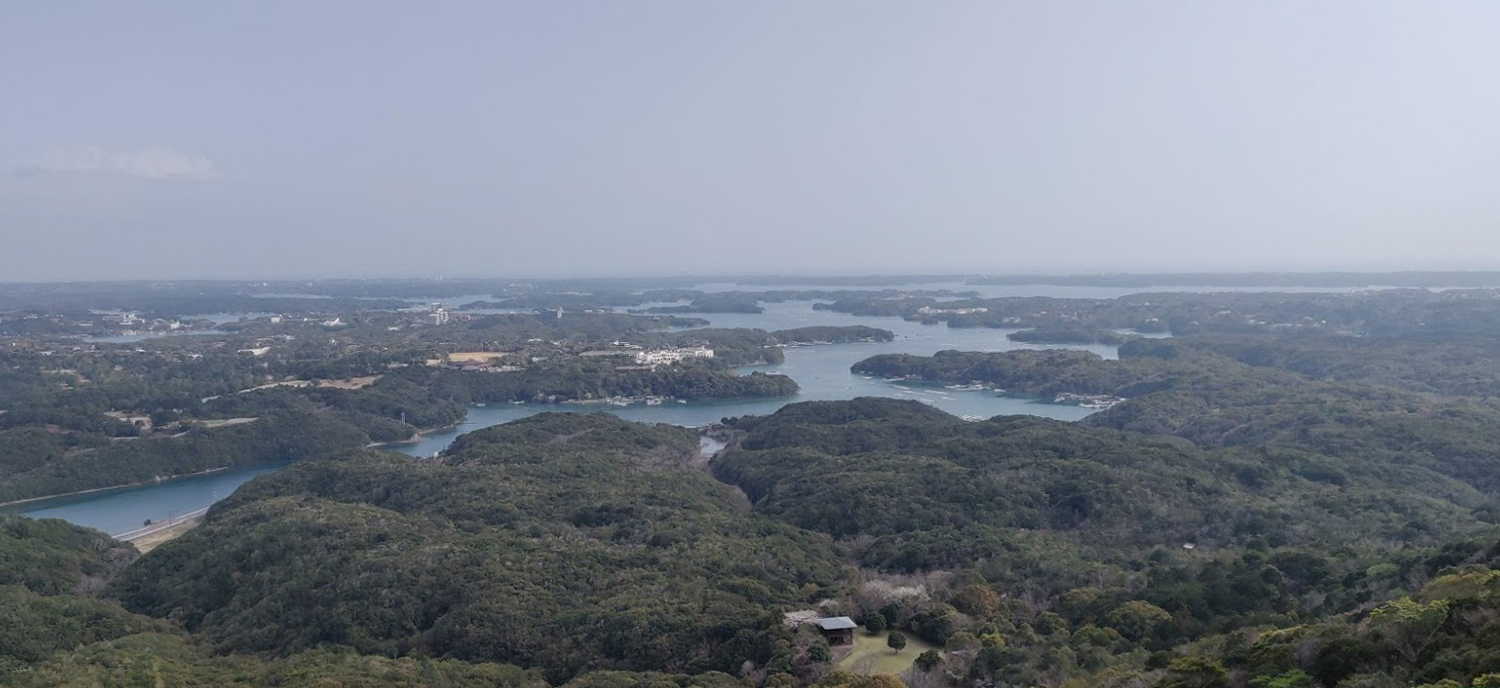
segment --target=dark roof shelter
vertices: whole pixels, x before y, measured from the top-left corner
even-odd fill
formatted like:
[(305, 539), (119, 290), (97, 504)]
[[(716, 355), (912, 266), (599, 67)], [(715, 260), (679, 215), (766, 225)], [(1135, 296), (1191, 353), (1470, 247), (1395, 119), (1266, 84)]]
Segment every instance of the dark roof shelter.
[(854, 638), (854, 629), (858, 626), (852, 619), (846, 616), (814, 619), (812, 623), (816, 624), (822, 634), (830, 645), (846, 645), (853, 644)]

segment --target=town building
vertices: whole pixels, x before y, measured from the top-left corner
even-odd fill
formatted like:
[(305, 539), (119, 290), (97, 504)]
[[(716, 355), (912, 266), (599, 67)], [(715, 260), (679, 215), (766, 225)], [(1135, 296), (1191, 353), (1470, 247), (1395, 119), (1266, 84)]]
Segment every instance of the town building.
[(144, 320), (135, 313), (131, 312), (126, 312), (122, 313), (105, 315), (103, 319), (108, 322), (123, 326), (143, 324)]
[(923, 315), (946, 314), (963, 315), (988, 313), (989, 308), (985, 307), (949, 308), (934, 308), (930, 306), (922, 306), (917, 311), (918, 314)]
[(684, 360), (695, 359), (710, 359), (714, 357), (714, 350), (708, 347), (696, 347), (667, 349), (644, 351), (635, 354), (635, 360), (637, 364), (646, 365), (662, 365), (680, 362)]

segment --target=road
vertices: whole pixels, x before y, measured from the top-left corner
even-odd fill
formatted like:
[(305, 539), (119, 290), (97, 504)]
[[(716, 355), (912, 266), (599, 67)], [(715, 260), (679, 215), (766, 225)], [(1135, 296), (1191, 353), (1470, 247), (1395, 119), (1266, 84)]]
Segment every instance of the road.
[(115, 539), (128, 542), (134, 541), (151, 535), (189, 521), (199, 518), (207, 512), (210, 507), (205, 507), (198, 510), (173, 517), (163, 521), (155, 522), (148, 526), (113, 536)]

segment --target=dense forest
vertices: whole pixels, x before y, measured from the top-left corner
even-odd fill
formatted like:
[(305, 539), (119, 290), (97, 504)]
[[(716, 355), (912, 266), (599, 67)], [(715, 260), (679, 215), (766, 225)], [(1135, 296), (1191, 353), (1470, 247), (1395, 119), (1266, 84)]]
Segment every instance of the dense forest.
[[(139, 613), (178, 619), (222, 650), (286, 651), (333, 643), (379, 655), (425, 654), (510, 662), (542, 669), (549, 680), (563, 681), (589, 669), (737, 671), (744, 660), (770, 657), (777, 624), (774, 605), (810, 602), (826, 594), (845, 574), (827, 539), (746, 512), (731, 491), (694, 466), (699, 446), (693, 433), (680, 427), (635, 425), (605, 414), (544, 414), (465, 435), (432, 463), (379, 452), (360, 452), (300, 464), (251, 485), (214, 509), (208, 523), (147, 557), (114, 583), (110, 593)], [(260, 573), (253, 582), (239, 575), (247, 565)]]
[(1365, 475), (1337, 485), (1266, 456), (1195, 445), (1182, 439), (1018, 416), (968, 423), (912, 401), (862, 399), (794, 404), (768, 417), (732, 419), (732, 447), (712, 460), (710, 480), (691, 431), (588, 414), (545, 414), (465, 435), (433, 462), (367, 449), (308, 460), (250, 484), (213, 509), (206, 524), (133, 564), (130, 551), (71, 525), (10, 519), (0, 582), (28, 640), (10, 661), (17, 685), (50, 685), (146, 670), (204, 684), (230, 674), (248, 682), (284, 671), (346, 680), (475, 681), (483, 685), (632, 684), (651, 680), (684, 686), (752, 680), (833, 683), (817, 638), (785, 629), (778, 612), (812, 606), (890, 625), (948, 650), (907, 680), (940, 675), (1004, 685), (1274, 685), (1397, 685), (1481, 676), (1500, 661), (1483, 650), (1500, 543), (1478, 510), (1417, 495)]
[(133, 614), (114, 601), (97, 596), (101, 587), (139, 556), (130, 545), (116, 542), (101, 534), (57, 521), (34, 521), (17, 517), (0, 517), (0, 619), (0, 684), (11, 686), (188, 686), (199, 688), (218, 686), (423, 686), (456, 685), (502, 688), (547, 688), (539, 673), (510, 666), (449, 660), (403, 658), (397, 659), (357, 654), (348, 650), (322, 649), (264, 657), (217, 655), (170, 621)]
[(735, 294), (715, 294), (696, 296), (687, 305), (671, 306), (656, 306), (646, 310), (651, 313), (748, 313), (752, 314), (764, 312), (764, 308), (754, 298)]
[(873, 342), (894, 341), (895, 335), (891, 331), (867, 326), (809, 326), (771, 332), (771, 336), (781, 343), (787, 345), (800, 345), (822, 343)]
[[(892, 572), (954, 570), (956, 578), (934, 587), (950, 596), (881, 611), (890, 621), (953, 649), (973, 648), (977, 654), (950, 653), (943, 667), (953, 676), (1002, 684), (1218, 686), (1241, 685), (1405, 685), (1451, 679), (1457, 686), (1496, 669), (1500, 655), (1482, 651), (1493, 613), (1495, 535), (1462, 541), (1462, 532), (1493, 533), (1488, 497), (1470, 502), (1462, 490), (1399, 470), (1357, 466), (1363, 457), (1321, 455), (1288, 441), (1274, 450), (1208, 449), (1170, 438), (1037, 419), (1003, 418), (968, 424), (912, 402), (870, 399), (793, 405), (767, 418), (737, 419), (738, 447), (713, 461), (714, 474), (745, 489), (760, 513), (830, 535), (865, 567)], [(1337, 483), (1297, 461), (1324, 460), (1351, 473)]]
[(471, 402), (491, 402), (520, 401), (546, 403), (565, 401), (601, 400), (613, 397), (667, 397), (688, 400), (699, 400), (744, 397), (772, 397), (793, 395), (798, 389), (796, 383), (786, 376), (753, 372), (742, 376), (700, 367), (675, 366), (646, 371), (617, 372), (611, 366), (581, 364), (572, 366), (553, 366), (504, 375), (490, 375), (443, 370), (422, 374), (418, 381), (448, 398)]
[(0, 416), (0, 503), (83, 490), (131, 484), (236, 466), (290, 461), (369, 444), (407, 440), (420, 428), (450, 426), (465, 417), (462, 405), (394, 375), (360, 389), (271, 387), (206, 399), (187, 398), (149, 414), (149, 430), (103, 414), (103, 408), (86, 401), (15, 410)]
[(1012, 341), (1032, 343), (1067, 344), (1094, 344), (1119, 345), (1125, 341), (1125, 336), (1108, 329), (1054, 325), (1008, 333), (1006, 337)]
[[(1500, 300), (1489, 290), (1336, 294), (1150, 294), (1111, 299), (989, 299), (915, 291), (740, 292), (711, 298), (759, 305), (782, 298), (825, 298), (824, 307), (957, 326), (1000, 327), (995, 337), (1040, 344), (1118, 342), (1118, 359), (1063, 348), (873, 356), (853, 367), (858, 374), (1057, 401), (1106, 399), (1105, 408), (1076, 423), (1016, 415), (966, 421), (917, 402), (876, 399), (791, 404), (768, 416), (730, 418), (706, 431), (728, 445), (710, 458), (689, 429), (627, 422), (605, 414), (544, 414), (467, 434), (431, 461), (368, 447), (462, 420), (466, 403), (790, 395), (796, 381), (732, 368), (781, 360), (784, 346), (892, 340), (891, 331), (861, 326), (771, 330), (700, 328), (670, 317), (570, 311), (698, 299), (689, 282), (460, 285), (330, 283), (169, 292), (183, 298), (413, 297), (428, 291), (564, 308), (566, 313), (473, 314), (440, 324), (421, 311), (350, 309), (336, 327), (319, 317), (241, 320), (228, 335), (116, 346), (19, 337), (0, 353), (0, 501), (250, 463), (296, 461), (214, 505), (200, 526), (144, 555), (99, 533), (57, 522), (0, 517), (0, 684), (26, 686), (477, 686), (603, 688), (1023, 688), (1476, 688), (1500, 685)], [(856, 637), (905, 660), (899, 676), (865, 677), (801, 618), (848, 615), (861, 625)], [(696, 345), (715, 349), (714, 359), (655, 367), (635, 364), (635, 351)], [(85, 302), (103, 292), (61, 285), (51, 292), (10, 290), (14, 298)], [(1147, 339), (1115, 330), (1172, 331), (1173, 338)]]

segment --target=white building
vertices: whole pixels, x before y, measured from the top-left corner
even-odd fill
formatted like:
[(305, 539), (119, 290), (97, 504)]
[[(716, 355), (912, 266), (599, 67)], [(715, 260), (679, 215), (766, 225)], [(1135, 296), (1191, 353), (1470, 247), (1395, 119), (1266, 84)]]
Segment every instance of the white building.
[(107, 322), (118, 324), (123, 326), (143, 324), (144, 320), (135, 313), (131, 312), (124, 312), (126, 313), (112, 314), (105, 315), (103, 319)]
[(659, 365), (675, 363), (690, 359), (709, 359), (714, 357), (714, 350), (709, 348), (700, 346), (696, 347), (655, 350), (638, 352), (635, 356), (636, 363), (643, 365)]
[(940, 314), (953, 314), (962, 315), (986, 313), (990, 310), (986, 307), (954, 308), (935, 308), (928, 306), (922, 306), (916, 312), (921, 315)]

